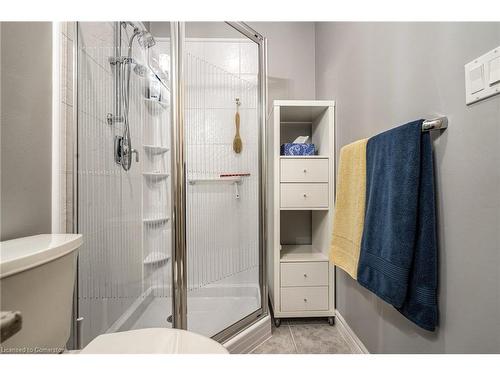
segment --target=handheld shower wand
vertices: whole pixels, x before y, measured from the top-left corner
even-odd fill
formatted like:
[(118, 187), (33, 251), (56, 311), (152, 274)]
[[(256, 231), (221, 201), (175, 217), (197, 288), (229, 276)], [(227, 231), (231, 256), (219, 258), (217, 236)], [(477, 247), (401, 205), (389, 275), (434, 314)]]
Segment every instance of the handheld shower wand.
[(121, 85), (120, 89), (123, 112), (123, 120), (124, 126), (122, 136), (115, 137), (115, 161), (120, 164), (125, 171), (130, 170), (132, 162), (132, 155), (135, 154), (136, 163), (140, 161), (138, 151), (133, 148), (130, 134), (129, 115), (130, 91), (131, 68), (133, 61), (132, 55), (133, 47), (133, 42), (136, 37), (140, 46), (144, 49), (148, 49), (155, 45), (154, 37), (147, 30), (141, 30), (131, 22), (127, 21), (120, 24), (125, 28), (129, 25), (133, 27), (133, 33), (129, 40), (127, 57), (122, 58), (118, 60), (120, 63), (119, 78)]

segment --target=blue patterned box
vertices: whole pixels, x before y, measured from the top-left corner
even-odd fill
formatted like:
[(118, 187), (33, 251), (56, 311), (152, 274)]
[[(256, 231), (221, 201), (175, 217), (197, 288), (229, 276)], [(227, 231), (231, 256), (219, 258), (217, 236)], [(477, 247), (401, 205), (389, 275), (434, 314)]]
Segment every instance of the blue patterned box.
[(290, 156), (295, 155), (302, 156), (306, 156), (315, 155), (316, 149), (314, 144), (306, 143), (305, 144), (301, 143), (286, 143), (281, 145), (280, 150), (280, 155)]

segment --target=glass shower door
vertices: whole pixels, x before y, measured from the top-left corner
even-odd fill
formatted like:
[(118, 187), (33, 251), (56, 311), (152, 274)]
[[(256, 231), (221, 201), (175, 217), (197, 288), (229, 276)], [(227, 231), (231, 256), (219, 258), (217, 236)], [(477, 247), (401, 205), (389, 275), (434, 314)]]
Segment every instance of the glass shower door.
[(222, 339), (227, 336), (228, 327), (235, 327), (249, 316), (262, 313), (262, 268), (261, 253), (262, 239), (261, 226), (263, 218), (261, 210), (261, 130), (259, 52), (259, 45), (228, 24), (221, 22), (200, 23), (190, 22), (185, 24), (185, 36), (183, 46), (184, 112), (184, 135), (186, 186), (187, 286), (187, 330)]
[[(77, 314), (78, 320), (77, 336), (82, 347), (100, 334), (142, 328), (171, 326), (170, 319), (172, 303), (170, 184), (170, 96), (168, 84), (170, 65), (170, 40), (160, 38), (153, 43), (146, 33), (147, 29), (141, 23), (113, 22), (80, 22), (77, 27), (77, 138), (78, 156), (77, 160), (78, 198), (75, 204), (78, 212), (77, 229), (84, 236), (84, 243), (79, 252)], [(124, 147), (127, 122), (129, 129), (131, 163), (127, 169), (117, 150)]]

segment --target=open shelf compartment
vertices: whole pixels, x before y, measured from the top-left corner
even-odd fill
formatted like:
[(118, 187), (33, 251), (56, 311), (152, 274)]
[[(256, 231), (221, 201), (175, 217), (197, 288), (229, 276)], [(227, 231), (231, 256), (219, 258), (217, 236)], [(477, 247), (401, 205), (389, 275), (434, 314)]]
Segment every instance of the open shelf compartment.
[(280, 109), (280, 145), (286, 143), (291, 143), (299, 136), (309, 136), (307, 143), (311, 143), (315, 144), (317, 154), (313, 156), (284, 156), (287, 157), (328, 157), (333, 149), (334, 145), (330, 143), (329, 130), (332, 113), (329, 109), (332, 104), (328, 101), (315, 101), (316, 105), (297, 105), (291, 101), (277, 101), (282, 103)]
[(282, 245), (280, 257), (280, 262), (284, 263), (287, 262), (309, 262), (324, 261), (328, 261), (328, 256), (324, 253), (310, 245)]

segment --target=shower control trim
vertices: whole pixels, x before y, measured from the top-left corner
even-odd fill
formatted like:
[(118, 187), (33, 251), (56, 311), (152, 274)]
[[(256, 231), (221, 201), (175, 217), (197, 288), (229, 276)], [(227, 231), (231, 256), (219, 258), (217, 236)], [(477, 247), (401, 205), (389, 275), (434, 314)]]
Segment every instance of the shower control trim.
[(119, 165), (123, 164), (122, 163), (122, 143), (123, 137), (121, 136), (115, 136), (114, 141), (114, 155), (115, 163)]
[(133, 154), (135, 154), (135, 162), (139, 164), (139, 153), (136, 149), (132, 148), (129, 152), (126, 149), (123, 144), (123, 136), (115, 136), (114, 141), (114, 159), (116, 163), (116, 164), (121, 165), (123, 166), (126, 161), (126, 159), (130, 157), (131, 159)]

